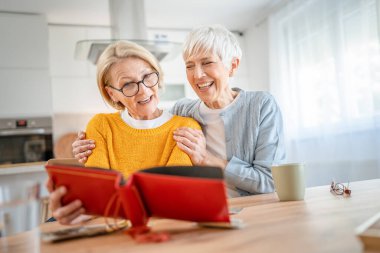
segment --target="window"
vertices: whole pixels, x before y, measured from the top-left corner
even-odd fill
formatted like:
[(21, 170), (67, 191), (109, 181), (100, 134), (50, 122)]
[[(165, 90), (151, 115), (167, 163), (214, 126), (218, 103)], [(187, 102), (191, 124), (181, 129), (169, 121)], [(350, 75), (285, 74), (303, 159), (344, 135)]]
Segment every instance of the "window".
[[(278, 98), (284, 117), (285, 131), (288, 141), (288, 156), (295, 160), (309, 161), (311, 163), (325, 164), (330, 163), (334, 169), (358, 170), (358, 162), (368, 161), (374, 170), (373, 176), (380, 176), (380, 152), (375, 150), (380, 150), (380, 0), (293, 0), (270, 17), (270, 54), (271, 90)], [(351, 178), (341, 178), (346, 181)], [(339, 168), (338, 164), (344, 164)]]

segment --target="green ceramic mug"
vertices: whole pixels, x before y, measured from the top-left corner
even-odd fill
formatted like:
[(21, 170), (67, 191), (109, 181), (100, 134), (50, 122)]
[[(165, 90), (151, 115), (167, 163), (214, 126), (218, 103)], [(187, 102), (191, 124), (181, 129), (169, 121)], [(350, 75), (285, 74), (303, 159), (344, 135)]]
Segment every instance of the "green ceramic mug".
[(304, 199), (305, 189), (304, 169), (305, 165), (300, 163), (291, 163), (287, 164), (277, 165), (272, 166), (272, 173), (275, 187), (278, 197), (282, 201), (291, 201), (302, 200)]

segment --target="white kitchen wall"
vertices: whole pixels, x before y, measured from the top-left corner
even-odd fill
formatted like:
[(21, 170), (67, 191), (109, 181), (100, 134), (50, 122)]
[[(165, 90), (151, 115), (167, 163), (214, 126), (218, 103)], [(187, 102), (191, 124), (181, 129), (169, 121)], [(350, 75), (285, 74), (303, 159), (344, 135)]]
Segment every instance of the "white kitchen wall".
[(1, 33), (0, 46), (0, 115), (1, 118), (14, 117), (37, 116), (48, 116), (52, 114), (52, 107), (51, 88), (49, 76), (48, 49), (48, 32), (46, 19), (44, 15), (24, 14), (0, 13), (0, 35)]
[(250, 28), (246, 30), (245, 34), (246, 50), (245, 54), (247, 62), (247, 66), (249, 66), (249, 76), (250, 84), (248, 90), (258, 90), (269, 91), (269, 49), (268, 28), (268, 24), (266, 20), (256, 25), (257, 24), (253, 24)]
[(105, 104), (98, 90), (96, 82), (96, 66), (85, 60), (76, 60), (74, 57), (76, 43), (81, 40), (96, 39), (105, 39), (110, 38), (110, 27), (92, 26), (54, 25), (49, 25), (49, 57), (51, 69), (51, 76), (52, 94), (54, 118), (53, 119), (53, 136), (55, 142), (66, 133), (75, 132), (85, 129), (87, 123), (94, 114), (102, 112), (111, 112), (115, 110)]
[(239, 35), (238, 33), (234, 33), (237, 38), (239, 42), (239, 44), (242, 50), (242, 59), (241, 59), (239, 67), (234, 77), (231, 79), (230, 84), (231, 87), (238, 87), (245, 90), (252, 90), (252, 85), (249, 72), (251, 71), (248, 60), (247, 55), (248, 50), (247, 47), (249, 45), (247, 42), (245, 32), (244, 35)]

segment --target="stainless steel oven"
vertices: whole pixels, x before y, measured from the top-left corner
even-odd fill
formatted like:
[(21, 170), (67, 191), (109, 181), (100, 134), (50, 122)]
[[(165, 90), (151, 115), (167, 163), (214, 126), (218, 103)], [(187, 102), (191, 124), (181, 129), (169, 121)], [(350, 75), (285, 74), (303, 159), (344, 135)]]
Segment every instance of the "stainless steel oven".
[(1, 119), (0, 120), (0, 164), (9, 164), (31, 162), (45, 161), (53, 157), (52, 125), (52, 121), (51, 117), (36, 117), (34, 118)]

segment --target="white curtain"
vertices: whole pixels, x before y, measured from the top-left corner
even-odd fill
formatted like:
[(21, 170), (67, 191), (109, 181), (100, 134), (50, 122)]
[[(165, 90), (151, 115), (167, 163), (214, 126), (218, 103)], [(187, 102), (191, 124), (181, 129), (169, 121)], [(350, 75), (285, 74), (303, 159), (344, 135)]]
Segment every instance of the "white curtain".
[(308, 186), (327, 184), (333, 179), (343, 182), (361, 180), (380, 177), (380, 0), (294, 0), (269, 17), (270, 41), (270, 89), (278, 100), (283, 112), (287, 147), (288, 162), (304, 162), (307, 167), (306, 175)]

